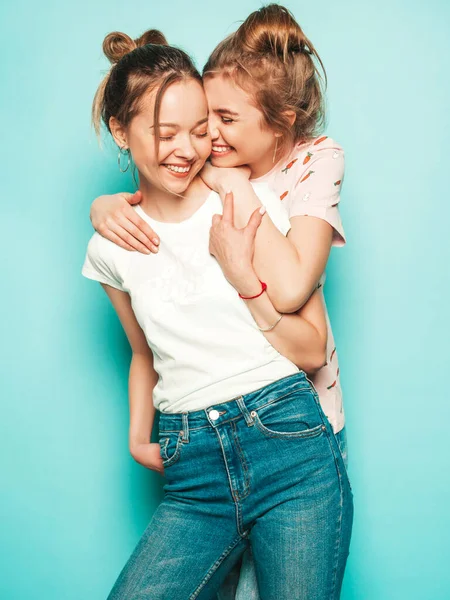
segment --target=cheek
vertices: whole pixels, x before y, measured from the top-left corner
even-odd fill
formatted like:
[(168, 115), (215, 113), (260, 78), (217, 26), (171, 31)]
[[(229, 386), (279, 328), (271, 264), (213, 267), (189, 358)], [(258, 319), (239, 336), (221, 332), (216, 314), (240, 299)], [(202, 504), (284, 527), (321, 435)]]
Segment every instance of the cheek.
[(200, 139), (196, 149), (200, 159), (206, 161), (206, 160), (209, 156), (211, 153), (212, 147), (211, 138), (208, 136), (205, 138)]
[(154, 138), (145, 140), (139, 140), (134, 143), (132, 147), (130, 143), (130, 146), (134, 161), (137, 167), (141, 170), (145, 167), (147, 169), (151, 168), (156, 166), (156, 157), (154, 145)]
[(248, 132), (246, 138), (248, 141), (246, 145), (248, 151), (252, 153), (255, 156), (262, 156), (269, 151), (272, 145), (273, 140), (273, 136), (266, 132), (262, 132), (259, 127), (254, 127), (251, 131)]
[(217, 128), (220, 134), (220, 138), (233, 147), (237, 150), (240, 145), (244, 144), (245, 135), (241, 126), (234, 124), (228, 126), (222, 123)]

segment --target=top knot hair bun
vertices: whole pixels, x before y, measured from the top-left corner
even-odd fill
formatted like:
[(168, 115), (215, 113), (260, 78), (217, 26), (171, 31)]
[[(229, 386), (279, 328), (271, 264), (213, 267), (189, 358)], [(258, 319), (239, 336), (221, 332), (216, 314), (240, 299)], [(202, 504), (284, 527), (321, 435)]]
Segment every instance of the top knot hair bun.
[(103, 52), (113, 66), (127, 54), (139, 47), (149, 44), (154, 44), (167, 46), (168, 43), (165, 37), (160, 31), (152, 29), (147, 31), (138, 38), (134, 39), (124, 33), (118, 31), (109, 33), (105, 38), (103, 42)]
[(244, 52), (255, 54), (269, 54), (280, 57), (286, 60), (290, 53), (304, 52), (309, 54), (313, 53), (309, 42), (299, 25), (291, 14), (285, 7), (275, 4), (271, 4), (252, 13), (236, 32), (236, 40)]

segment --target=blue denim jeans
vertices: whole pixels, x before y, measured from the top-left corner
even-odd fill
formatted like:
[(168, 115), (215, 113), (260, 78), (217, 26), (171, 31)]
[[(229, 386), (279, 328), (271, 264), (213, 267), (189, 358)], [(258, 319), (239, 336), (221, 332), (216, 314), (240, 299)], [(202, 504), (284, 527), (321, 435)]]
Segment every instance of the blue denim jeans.
[(160, 419), (160, 442), (166, 477), (164, 498), (110, 593), (108, 600), (215, 600), (227, 576), (250, 547), (258, 599), (264, 600), (338, 600), (349, 549), (353, 515), (353, 498), (342, 455), (330, 425), (322, 410), (316, 392), (302, 371), (246, 395), (195, 412), (175, 414), (162, 413)]
[[(243, 554), (241, 560), (230, 570), (217, 595), (217, 600), (260, 600), (261, 597), (259, 593), (255, 567), (253, 559), (251, 546)], [(344, 426), (335, 436), (346, 469), (348, 469), (348, 451), (346, 430)]]

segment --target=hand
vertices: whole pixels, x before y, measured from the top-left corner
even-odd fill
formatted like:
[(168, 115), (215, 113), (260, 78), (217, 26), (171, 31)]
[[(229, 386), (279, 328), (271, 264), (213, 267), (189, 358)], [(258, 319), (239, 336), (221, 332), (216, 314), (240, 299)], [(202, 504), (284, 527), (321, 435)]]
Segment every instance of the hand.
[(251, 295), (258, 292), (260, 287), (259, 281), (254, 271), (253, 266), (254, 245), (256, 233), (264, 215), (265, 207), (257, 208), (252, 214), (245, 228), (239, 229), (234, 226), (234, 217), (233, 194), (230, 192), (225, 195), (223, 210), (223, 215), (213, 215), (212, 224), (210, 234), (209, 251), (218, 261), (226, 278), (241, 295)]
[(164, 470), (163, 463), (160, 451), (160, 447), (159, 443), (143, 443), (133, 446), (130, 450), (133, 458), (140, 464), (149, 469), (164, 475)]
[(95, 199), (91, 207), (90, 218), (93, 226), (101, 235), (123, 248), (130, 251), (137, 251), (147, 254), (158, 252), (159, 239), (148, 223), (141, 218), (130, 205), (139, 203), (142, 199), (142, 193), (138, 190), (135, 194), (125, 193), (101, 196)]
[(226, 193), (236, 181), (243, 180), (247, 181), (250, 177), (251, 171), (249, 167), (245, 166), (230, 168), (222, 168), (214, 167), (210, 162), (206, 162), (199, 174), (205, 184), (213, 190), (219, 193), (223, 202)]

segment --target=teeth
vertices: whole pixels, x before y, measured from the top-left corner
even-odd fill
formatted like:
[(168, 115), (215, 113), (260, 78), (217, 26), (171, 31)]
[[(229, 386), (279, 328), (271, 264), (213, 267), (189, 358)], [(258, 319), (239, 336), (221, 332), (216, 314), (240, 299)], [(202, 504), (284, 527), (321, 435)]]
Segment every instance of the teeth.
[(174, 172), (181, 173), (186, 173), (190, 171), (191, 167), (181, 167), (170, 165), (165, 165), (166, 168)]
[(232, 147), (219, 147), (213, 146), (212, 148), (214, 152), (226, 152), (232, 149), (230, 148)]

